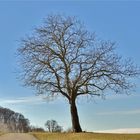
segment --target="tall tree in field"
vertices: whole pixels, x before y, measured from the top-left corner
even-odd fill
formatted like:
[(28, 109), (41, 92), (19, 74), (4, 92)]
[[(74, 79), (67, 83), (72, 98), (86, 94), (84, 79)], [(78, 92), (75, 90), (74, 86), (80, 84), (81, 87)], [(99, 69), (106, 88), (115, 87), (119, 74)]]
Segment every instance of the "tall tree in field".
[(44, 94), (49, 97), (53, 97), (61, 95), (66, 98), (70, 105), (73, 131), (76, 132), (81, 132), (82, 130), (80, 125), (79, 120), (76, 103), (77, 96), (100, 96), (104, 95), (106, 90), (113, 90), (114, 93), (127, 92), (133, 87), (133, 83), (131, 83), (130, 79), (136, 76), (140, 73), (130, 60), (124, 60), (114, 52), (115, 47), (115, 43), (108, 41), (100, 41), (95, 39), (95, 35), (87, 31), (81, 23), (72, 17), (66, 17), (59, 15), (49, 15), (45, 20), (43, 26), (36, 29), (34, 34), (30, 37), (25, 38), (21, 42), (21, 46), (18, 51), (20, 56), (20, 61), (22, 65), (23, 74), (22, 77), (26, 86), (30, 86), (35, 88), (39, 94)]

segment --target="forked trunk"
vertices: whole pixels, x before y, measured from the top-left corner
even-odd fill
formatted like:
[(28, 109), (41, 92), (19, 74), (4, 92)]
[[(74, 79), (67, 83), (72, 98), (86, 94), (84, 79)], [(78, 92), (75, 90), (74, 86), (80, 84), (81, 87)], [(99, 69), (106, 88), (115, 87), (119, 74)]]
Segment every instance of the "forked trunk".
[(81, 126), (80, 125), (79, 118), (76, 105), (75, 101), (74, 101), (70, 103), (71, 114), (72, 124), (73, 132), (82, 132)]

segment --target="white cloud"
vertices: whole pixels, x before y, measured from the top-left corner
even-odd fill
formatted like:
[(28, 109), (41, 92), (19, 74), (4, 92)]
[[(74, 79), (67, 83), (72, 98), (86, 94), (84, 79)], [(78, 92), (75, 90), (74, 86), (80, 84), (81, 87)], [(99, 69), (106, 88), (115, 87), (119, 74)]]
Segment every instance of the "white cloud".
[(107, 95), (106, 94), (105, 99), (110, 100), (115, 100), (126, 99), (139, 98), (140, 96), (140, 94), (139, 93), (125, 94), (112, 94), (114, 93)]
[(121, 111), (117, 111), (103, 112), (99, 112), (95, 114), (97, 115), (131, 115), (140, 114), (140, 109), (137, 109), (133, 110)]
[(30, 96), (28, 97), (13, 98), (6, 98), (0, 99), (0, 105), (5, 105), (10, 104), (14, 105), (12, 104), (41, 104), (45, 102), (46, 101), (41, 98), (43, 97), (37, 96)]
[(114, 133), (127, 134), (138, 134), (136, 133), (140, 134), (140, 128), (125, 128), (121, 129), (117, 129), (109, 130), (97, 131), (95, 132), (102, 133)]

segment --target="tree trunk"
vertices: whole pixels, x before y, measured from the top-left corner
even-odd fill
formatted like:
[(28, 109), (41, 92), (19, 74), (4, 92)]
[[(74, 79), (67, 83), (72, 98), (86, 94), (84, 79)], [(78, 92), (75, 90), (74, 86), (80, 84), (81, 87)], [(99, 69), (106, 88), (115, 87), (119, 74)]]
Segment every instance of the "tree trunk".
[(82, 130), (79, 122), (79, 118), (76, 105), (75, 101), (72, 101), (70, 104), (71, 114), (72, 124), (73, 132), (82, 132)]

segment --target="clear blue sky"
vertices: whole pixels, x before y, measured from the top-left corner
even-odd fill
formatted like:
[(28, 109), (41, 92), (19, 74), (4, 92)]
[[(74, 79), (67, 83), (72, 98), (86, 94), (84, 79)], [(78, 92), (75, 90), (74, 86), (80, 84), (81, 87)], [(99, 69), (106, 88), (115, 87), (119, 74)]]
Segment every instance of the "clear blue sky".
[[(71, 126), (69, 107), (68, 103), (63, 99), (59, 99), (52, 102), (47, 102), (35, 96), (35, 91), (26, 87), (22, 87), (22, 83), (17, 78), (17, 62), (16, 51), (20, 44), (19, 40), (26, 35), (31, 34), (34, 28), (42, 24), (43, 19), (49, 14), (53, 13), (53, 14), (57, 13), (66, 15), (77, 16), (80, 20), (84, 22), (87, 28), (91, 31), (96, 33), (98, 37), (107, 40), (117, 41), (117, 52), (126, 58), (127, 57), (131, 57), (134, 61), (134, 62), (140, 66), (140, 2), (124, 2), (99, 1), (101, 2), (93, 1), (79, 1), (81, 0), (73, 1), (29, 1), (31, 2), (23, 1), (8, 1), (0, 1), (0, 106), (7, 107), (19, 112), (23, 113), (29, 119), (32, 124), (40, 126), (44, 126), (45, 121), (49, 119), (53, 119), (57, 120), (59, 124), (63, 126), (65, 129)], [(111, 96), (107, 96), (105, 100), (99, 99), (95, 99), (91, 101), (82, 99), (78, 101), (78, 105), (80, 120), (83, 129), (91, 131), (100, 130), (122, 128), (140, 128), (140, 79), (136, 79), (137, 87), (134, 93), (130, 96), (124, 95), (120, 95), (116, 96), (112, 94)]]

